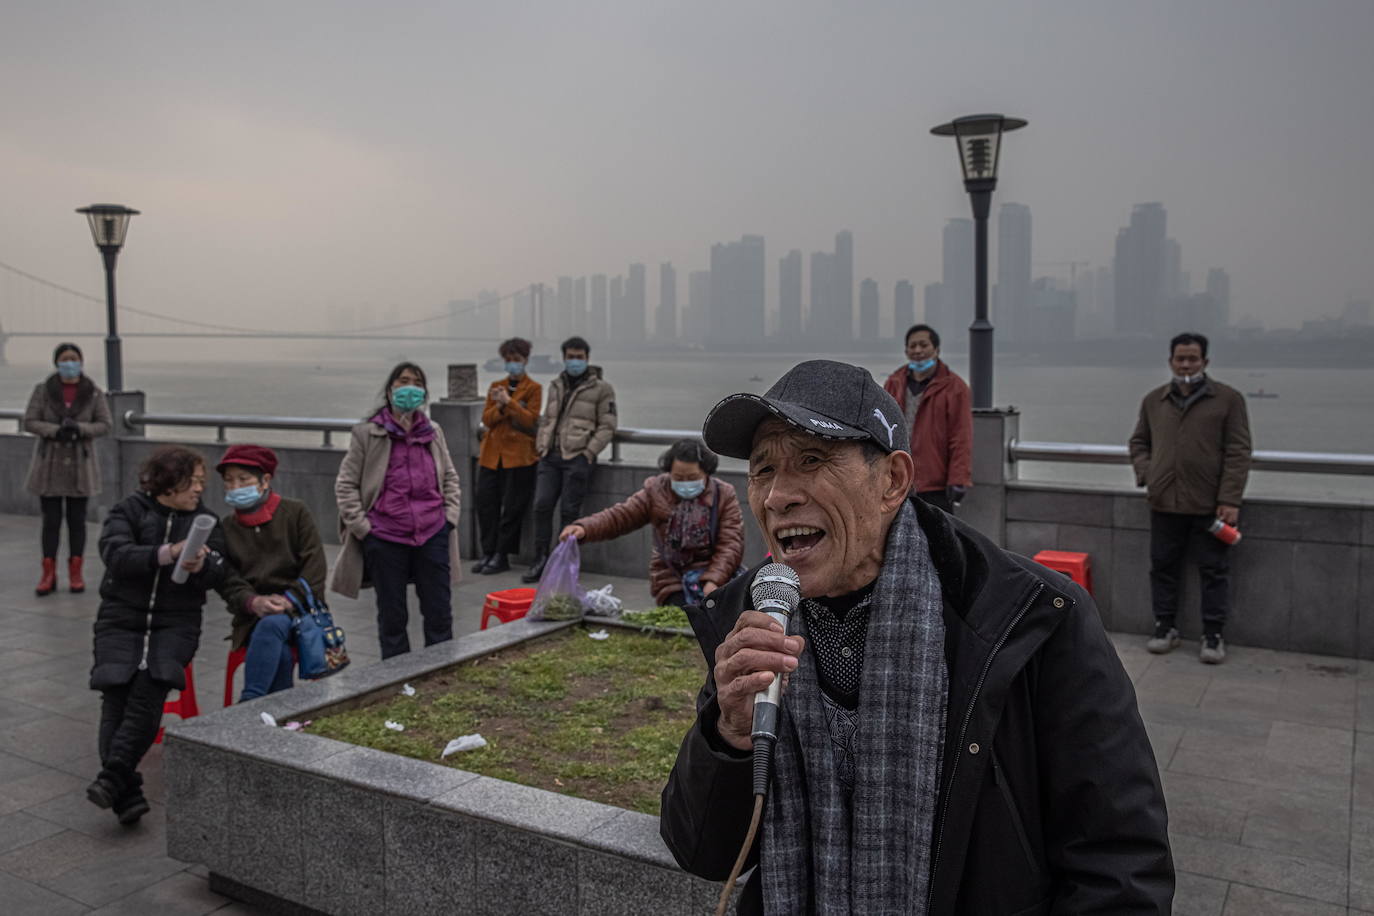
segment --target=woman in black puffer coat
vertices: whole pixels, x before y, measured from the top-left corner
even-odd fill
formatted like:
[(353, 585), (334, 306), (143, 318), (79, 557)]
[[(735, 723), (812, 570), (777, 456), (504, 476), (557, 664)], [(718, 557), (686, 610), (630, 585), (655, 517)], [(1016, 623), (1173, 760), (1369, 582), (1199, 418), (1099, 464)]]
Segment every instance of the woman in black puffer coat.
[[(209, 590), (219, 588), (233, 572), (226, 562), (222, 530), (217, 526), (197, 556), (181, 555), (195, 515), (218, 517), (199, 503), (206, 476), (204, 457), (189, 449), (169, 445), (154, 452), (140, 472), (141, 489), (112, 508), (104, 524), (98, 547), (106, 569), (100, 588), (101, 602), (94, 630), (94, 662), (89, 686), (103, 693), (98, 746), (103, 769), (87, 790), (88, 799), (102, 808), (113, 808), (121, 823), (131, 824), (148, 811), (137, 766), (156, 739), (167, 693), (185, 687), (184, 670), (198, 648), (202, 611)], [(170, 577), (177, 561), (191, 573), (183, 584), (174, 583)]]

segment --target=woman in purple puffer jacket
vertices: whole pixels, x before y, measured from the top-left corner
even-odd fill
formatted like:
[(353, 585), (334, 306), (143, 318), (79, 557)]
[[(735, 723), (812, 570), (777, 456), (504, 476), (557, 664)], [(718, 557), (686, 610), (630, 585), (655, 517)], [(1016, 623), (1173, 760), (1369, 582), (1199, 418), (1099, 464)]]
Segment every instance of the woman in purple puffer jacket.
[(409, 652), (406, 586), (413, 581), (419, 601), (426, 647), (452, 638), (451, 587), (460, 573), (457, 526), (460, 516), (460, 482), (440, 428), (432, 423), (423, 409), (428, 399), (426, 375), (419, 366), (405, 361), (393, 369), (382, 392), (382, 406), (368, 419), (354, 427), (348, 451), (335, 482), (342, 545), (331, 584), (333, 590), (352, 598), (369, 585), (375, 589), (381, 658)]

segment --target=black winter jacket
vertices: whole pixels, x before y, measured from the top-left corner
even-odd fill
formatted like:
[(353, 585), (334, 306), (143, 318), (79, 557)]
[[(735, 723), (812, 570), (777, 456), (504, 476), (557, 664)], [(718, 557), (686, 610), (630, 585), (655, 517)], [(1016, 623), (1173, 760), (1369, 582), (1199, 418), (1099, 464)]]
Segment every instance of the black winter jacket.
[[(943, 588), (949, 691), (941, 786), (933, 844), (930, 916), (1031, 916), (1035, 914), (1169, 914), (1175, 886), (1165, 802), (1154, 756), (1136, 706), (1134, 690), (1086, 592), (1058, 574), (1001, 549), (968, 526), (914, 498)], [(681, 867), (709, 880), (725, 880), (746, 834), (751, 808), (752, 760), (731, 754), (715, 734), (719, 710), (710, 673), (698, 699), (699, 718), (684, 741), (662, 797), (661, 834)], [(693, 627), (711, 669), (717, 649), (747, 605), (750, 574), (715, 592), (693, 615)], [(741, 894), (740, 914), (762, 913), (761, 880), (756, 870)], [(759, 860), (757, 841), (750, 862)]]
[(94, 628), (94, 663), (90, 680), (92, 690), (127, 684), (145, 661), (151, 676), (176, 688), (184, 688), (184, 670), (198, 647), (202, 613), (208, 590), (218, 588), (228, 575), (223, 534), (218, 524), (212, 531), (208, 543), (210, 551), (200, 572), (190, 574), (184, 584), (175, 584), (170, 577), (176, 565), (158, 566), (158, 554), (161, 544), (179, 542), (188, 536), (194, 515), (217, 517), (201, 504), (191, 513), (174, 511), (139, 491), (114, 506), (104, 522), (98, 548), (106, 570), (100, 585), (101, 602)]

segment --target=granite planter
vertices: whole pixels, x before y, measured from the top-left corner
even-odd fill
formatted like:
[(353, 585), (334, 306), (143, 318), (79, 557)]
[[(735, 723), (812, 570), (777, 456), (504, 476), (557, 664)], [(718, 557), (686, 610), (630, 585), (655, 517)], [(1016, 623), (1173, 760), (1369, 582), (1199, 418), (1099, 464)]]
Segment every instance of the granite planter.
[(165, 760), (169, 854), (207, 867), (214, 889), (264, 909), (283, 913), (386, 914), (697, 914), (713, 912), (720, 886), (681, 872), (660, 838), (656, 817), (312, 735), (266, 726), (260, 714), (267, 711), (282, 723), (392, 695), (407, 681), (578, 624), (517, 621), (209, 714), (167, 728)]

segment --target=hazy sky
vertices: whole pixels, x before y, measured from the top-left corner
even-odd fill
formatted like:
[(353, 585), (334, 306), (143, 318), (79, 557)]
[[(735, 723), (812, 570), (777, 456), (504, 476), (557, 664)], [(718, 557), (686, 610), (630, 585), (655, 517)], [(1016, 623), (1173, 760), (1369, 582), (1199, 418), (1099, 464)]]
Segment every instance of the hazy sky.
[(374, 3), (7, 2), (0, 23), (1, 260), (87, 291), (101, 290), (100, 263), (76, 206), (113, 201), (138, 208), (121, 264), (121, 298), (133, 305), (283, 328), (307, 327), (331, 303), (398, 308), (413, 318), (484, 287), (506, 290), (560, 274), (619, 273), (631, 259), (650, 263), (650, 301), (657, 301), (657, 262), (673, 260), (685, 301), (687, 271), (705, 267), (710, 243), (756, 232), (767, 237), (771, 309), (778, 260), (789, 248), (829, 248), (837, 228), (854, 231), (857, 280), (877, 278), (887, 312), (895, 279), (939, 280), (941, 227), (947, 217), (969, 215), (952, 143), (927, 134), (936, 122), (985, 109), (1029, 118), (1030, 127), (1008, 138), (996, 201), (1031, 205), (1036, 262), (1110, 261), (1116, 231), (1135, 202), (1162, 200), (1196, 287), (1212, 265), (1232, 273), (1233, 314), (1283, 326), (1340, 309), (1347, 295), (1374, 296), (1374, 6), (1369, 0), (999, 3), (646, 2)]

